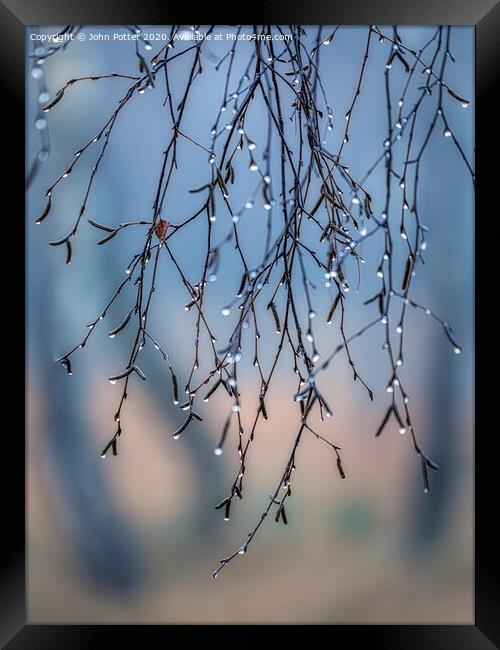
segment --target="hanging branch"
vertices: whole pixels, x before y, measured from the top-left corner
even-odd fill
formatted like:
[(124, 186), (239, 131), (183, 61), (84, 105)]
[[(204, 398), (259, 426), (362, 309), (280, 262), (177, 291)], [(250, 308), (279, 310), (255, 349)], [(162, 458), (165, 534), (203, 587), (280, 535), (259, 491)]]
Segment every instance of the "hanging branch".
[[(428, 469), (438, 469), (418, 441), (401, 372), (404, 361), (405, 330), (409, 306), (434, 318), (457, 354), (462, 350), (449, 324), (411, 296), (413, 279), (424, 258), (428, 228), (421, 221), (418, 206), (419, 176), (427, 147), (437, 122), (443, 123), (445, 139), (450, 137), (473, 179), (472, 167), (448, 120), (446, 100), (456, 101), (466, 108), (470, 102), (446, 82), (447, 63), (454, 60), (450, 50), (451, 27), (440, 27), (418, 51), (405, 45), (396, 26), (388, 33), (377, 26), (367, 26), (358, 75), (343, 119), (335, 117), (322, 80), (329, 70), (325, 47), (333, 48), (340, 28), (316, 28), (312, 47), (305, 27), (255, 26), (252, 47), (245, 51), (238, 38), (247, 33), (239, 26), (227, 51), (218, 59), (207, 43), (216, 26), (203, 30), (195, 25), (188, 40), (182, 26), (172, 26), (162, 47), (151, 56), (153, 46), (140, 26), (126, 26), (141, 37), (133, 44), (138, 71), (71, 78), (45, 106), (45, 111), (62, 110), (66, 91), (77, 82), (116, 80), (129, 85), (111, 114), (47, 191), (48, 203), (36, 223), (47, 219), (59, 185), (97, 143), (102, 143), (75, 218), (67, 234), (49, 243), (66, 248), (66, 262), (70, 264), (93, 185), (121, 114), (144, 90), (161, 94), (168, 127), (150, 216), (112, 226), (90, 217), (86, 220), (101, 235), (96, 244), (104, 246), (132, 225), (141, 244), (127, 265), (126, 274), (78, 344), (57, 359), (71, 376), (73, 355), (85, 346), (120, 294), (125, 292), (130, 300), (122, 317), (108, 327), (110, 338), (134, 331), (129, 356), (108, 381), (122, 387), (114, 417), (116, 428), (101, 454), (118, 454), (118, 439), (124, 432), (124, 406), (133, 381), (147, 381), (147, 369), (140, 364), (141, 352), (149, 342), (161, 355), (170, 373), (173, 402), (184, 412), (172, 437), (190, 436), (190, 427), (202, 419), (201, 408), (217, 391), (225, 393), (229, 406), (214, 453), (220, 457), (231, 444), (237, 453), (237, 471), (226, 496), (216, 507), (228, 522), (234, 502), (244, 499), (246, 467), (260, 423), (275, 415), (269, 395), (285, 350), (291, 355), (291, 369), (298, 383), (291, 401), (299, 422), (283, 472), (263, 512), (244, 543), (220, 562), (214, 577), (238, 555), (243, 555), (272, 510), (276, 523), (289, 523), (285, 503), (292, 494), (292, 479), (300, 444), (307, 433), (330, 446), (339, 478), (346, 478), (340, 447), (316, 431), (311, 418), (331, 419), (335, 408), (320, 385), (323, 372), (338, 358), (343, 358), (372, 401), (375, 392), (362, 377), (363, 371), (357, 349), (366, 332), (381, 325), (390, 378), (384, 386), (389, 402), (375, 436), (381, 436), (394, 420), (401, 434), (409, 433), (421, 466), (425, 492), (430, 490)], [(160, 256), (173, 267), (185, 292), (185, 309), (195, 311), (193, 353), (182, 398), (170, 356), (150, 330), (149, 317), (158, 280)], [(349, 155), (349, 137), (356, 119), (362, 119), (358, 105), (369, 76), (383, 74), (387, 128), (380, 153), (359, 180), (353, 177), (346, 162)], [(190, 191), (200, 200), (197, 208), (174, 223), (165, 218), (164, 205), (180, 170), (179, 153), (181, 146), (205, 152), (207, 164)], [(378, 291), (364, 302), (368, 314), (364, 325), (353, 331), (347, 324), (351, 286), (361, 287), (364, 242), (377, 237), (383, 252), (377, 263)], [(224, 259), (229, 246), (236, 252), (239, 268), (233, 290), (220, 312), (232, 322), (228, 339), (220, 343), (206, 310), (211, 285), (224, 273)], [(194, 101), (200, 77), (209, 75), (220, 104), (205, 141), (194, 137), (185, 118), (185, 108)], [(259, 263), (253, 266), (239, 230), (258, 204), (268, 213)], [(206, 242), (197, 279), (190, 280), (182, 255), (175, 249), (178, 233), (189, 228)], [(243, 356), (252, 357), (258, 384), (258, 405), (247, 430), (244, 425), (247, 397), (239, 384), (239, 365)], [(384, 206), (376, 205), (365, 184), (382, 162), (385, 166)], [(319, 349), (314, 327), (324, 319), (337, 332), (338, 344), (325, 352)], [(236, 205), (233, 190), (247, 172), (254, 188), (242, 205)], [(248, 125), (255, 106), (265, 107), (264, 139)], [(377, 39), (388, 52), (384, 69), (375, 69), (369, 60)], [(318, 276), (329, 294), (327, 317), (318, 317)], [(274, 337), (274, 354), (261, 354), (261, 336)], [(435, 110), (422, 138), (416, 121), (426, 119), (431, 104)], [(183, 64), (187, 74), (183, 84), (173, 83), (177, 65)], [(407, 75), (402, 87), (392, 77), (396, 65)], [(330, 134), (340, 133), (340, 146), (334, 154), (329, 143)], [(217, 241), (213, 232), (216, 220), (223, 221), (223, 236)], [(235, 62), (238, 56), (243, 60), (244, 76), (237, 76)], [(402, 246), (404, 252), (402, 269), (395, 266)], [(407, 98), (415, 96), (414, 104), (405, 112)], [(209, 369), (201, 370), (201, 359), (209, 359)], [(214, 67), (205, 69), (204, 56)]]

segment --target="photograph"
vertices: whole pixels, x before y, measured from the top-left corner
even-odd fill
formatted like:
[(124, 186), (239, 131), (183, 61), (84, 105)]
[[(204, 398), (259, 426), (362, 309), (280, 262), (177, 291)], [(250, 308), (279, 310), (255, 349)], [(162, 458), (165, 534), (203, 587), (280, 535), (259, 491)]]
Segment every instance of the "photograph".
[(472, 624), (474, 620), (473, 473), (474, 451), (474, 28), (465, 26), (310, 25), (302, 26), (28, 26), (26, 29), (28, 378), (27, 501), (27, 612), (32, 623), (171, 623)]

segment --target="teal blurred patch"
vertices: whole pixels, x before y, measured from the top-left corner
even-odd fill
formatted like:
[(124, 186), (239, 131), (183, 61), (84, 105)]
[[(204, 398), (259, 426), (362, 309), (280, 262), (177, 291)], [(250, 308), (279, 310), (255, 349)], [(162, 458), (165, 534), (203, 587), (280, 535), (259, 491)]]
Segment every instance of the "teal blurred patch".
[(358, 497), (347, 502), (334, 512), (330, 524), (331, 530), (346, 537), (352, 541), (361, 541), (368, 538), (369, 534), (374, 532), (377, 527), (377, 516), (373, 506), (368, 500)]

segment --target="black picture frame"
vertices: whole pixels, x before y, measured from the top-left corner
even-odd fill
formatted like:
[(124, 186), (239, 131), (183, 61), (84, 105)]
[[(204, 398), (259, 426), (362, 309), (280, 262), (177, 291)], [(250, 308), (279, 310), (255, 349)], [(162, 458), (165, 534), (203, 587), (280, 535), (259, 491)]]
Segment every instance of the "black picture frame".
[[(348, 0), (328, 3), (324, 0), (282, 0), (273, 4), (245, 5), (252, 15), (235, 18), (235, 3), (217, 12), (225, 24), (248, 23), (359, 24), (476, 25), (476, 216), (480, 219), (498, 219), (492, 212), (498, 204), (495, 194), (497, 161), (489, 165), (488, 152), (498, 151), (498, 117), (493, 95), (500, 76), (500, 4), (493, 0), (409, 0), (399, 3), (388, 0)], [(477, 365), (476, 370), (476, 415), (475, 474), (476, 524), (475, 625), (421, 625), (337, 626), (331, 643), (366, 643), (369, 648), (469, 649), (485, 650), (500, 646), (500, 592), (495, 568), (498, 551), (495, 535), (498, 494), (491, 439), (496, 435), (492, 397), (488, 397), (488, 383)], [(24, 224), (13, 235), (12, 223), (21, 223), (24, 210), (24, 143), (25, 25), (99, 24), (167, 24), (183, 22), (174, 7), (148, 1), (114, 0), (106, 2), (67, 0), (5, 0), (0, 5), (0, 73), (3, 107), (6, 111), (2, 132), (11, 137), (8, 165), (3, 165), (2, 194), (11, 196), (10, 217), (3, 241), (15, 253), (19, 269), (24, 249)], [(3, 540), (6, 548), (1, 556), (0, 643), (9, 649), (68, 648), (91, 648), (120, 644), (122, 634), (131, 645), (153, 647), (153, 635), (163, 645), (171, 639), (163, 626), (86, 626), (30, 625), (26, 618), (25, 597), (24, 439), (17, 418), (13, 418), (8, 430), (4, 424), (3, 449)], [(479, 254), (481, 243), (476, 241), (476, 324), (480, 332), (479, 277), (485, 277), (484, 256)], [(214, 15), (206, 11), (197, 12), (196, 21), (214, 23)], [(22, 324), (18, 331), (19, 339), (24, 335)], [(18, 341), (17, 350), (25, 343)]]

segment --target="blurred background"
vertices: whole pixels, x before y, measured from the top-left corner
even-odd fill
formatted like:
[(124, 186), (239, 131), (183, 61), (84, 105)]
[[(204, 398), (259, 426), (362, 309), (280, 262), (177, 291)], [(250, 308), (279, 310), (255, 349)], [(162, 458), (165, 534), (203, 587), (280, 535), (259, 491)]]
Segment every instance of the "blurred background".
[[(27, 192), (28, 363), (27, 502), (28, 540), (28, 615), (31, 623), (469, 623), (473, 622), (473, 186), (465, 165), (440, 125), (433, 132), (421, 171), (420, 216), (429, 227), (427, 265), (419, 267), (412, 295), (451, 322), (464, 351), (455, 356), (438, 325), (420, 312), (409, 312), (403, 374), (410, 396), (417, 436), (442, 469), (431, 474), (432, 494), (423, 494), (420, 467), (409, 440), (392, 423), (381, 438), (373, 437), (387, 407), (386, 384), (389, 378), (381, 327), (353, 345), (357, 364), (376, 395), (372, 404), (341, 357), (325, 374), (321, 383), (336, 412), (319, 430), (342, 448), (347, 480), (339, 479), (332, 450), (312, 436), (304, 438), (298, 453), (293, 496), (288, 502), (288, 527), (266, 520), (246, 555), (239, 557), (214, 581), (211, 574), (221, 559), (240, 545), (256, 522), (280, 476), (297, 429), (298, 408), (289, 401), (295, 389), (288, 356), (282, 359), (267, 405), (269, 420), (259, 428), (248, 465), (245, 500), (234, 507), (228, 523), (212, 507), (226, 496), (236, 469), (235, 430), (222, 457), (213, 453), (231, 403), (220, 391), (203, 410), (204, 419), (175, 442), (170, 435), (184, 417), (172, 403), (169, 371), (151, 345), (141, 353), (148, 382), (132, 382), (118, 458), (100, 459), (101, 449), (114, 432), (113, 418), (120, 392), (106, 377), (122, 368), (130, 349), (132, 329), (110, 340), (107, 333), (130, 307), (131, 294), (124, 293), (84, 349), (73, 356), (74, 373), (70, 379), (54, 359), (75, 345), (112, 294), (133, 254), (141, 247), (142, 233), (131, 228), (103, 247), (95, 245), (100, 234), (85, 223), (75, 241), (73, 264), (65, 266), (63, 250), (46, 244), (65, 235), (76, 217), (97, 152), (94, 148), (55, 191), (51, 213), (40, 227), (33, 223), (45, 206), (44, 191), (67, 167), (74, 154), (99, 131), (130, 83), (124, 79), (77, 83), (48, 114), (39, 110), (70, 78), (115, 72), (137, 74), (134, 43), (74, 41), (62, 52), (47, 58), (29, 33), (54, 34), (59, 27), (31, 28), (27, 32), (27, 165), (40, 160)], [(150, 219), (162, 153), (171, 133), (163, 86), (134, 96), (119, 117), (88, 204), (87, 216), (111, 225), (134, 219)], [(354, 179), (362, 176), (381, 152), (387, 129), (383, 72), (391, 44), (374, 41), (344, 157)], [(183, 387), (192, 362), (195, 314), (185, 311), (186, 291), (164, 256), (150, 326), (168, 353)], [(341, 27), (331, 45), (321, 49), (321, 75), (335, 115), (330, 149), (336, 150), (358, 76), (367, 34), (365, 27)], [(450, 44), (456, 62), (447, 64), (447, 83), (472, 102), (466, 110), (446, 95), (447, 117), (469, 160), (473, 161), (474, 87), (474, 28), (453, 28)], [(224, 41), (204, 44), (203, 71), (192, 90), (184, 119), (185, 131), (206, 146), (224, 93), (226, 65), (215, 66), (231, 46)], [(166, 200), (164, 217), (173, 221), (186, 217), (199, 206), (200, 197), (187, 191), (207, 181), (207, 155), (185, 140), (179, 150), (179, 172)], [(209, 316), (222, 340), (230, 331), (231, 320), (221, 316), (221, 309), (233, 296), (241, 277), (234, 251), (227, 249), (217, 281), (209, 286)], [(360, 305), (379, 287), (375, 272), (382, 244), (377, 237), (367, 240), (360, 292), (351, 291), (347, 329), (352, 332), (375, 314)], [(320, 287), (313, 294), (318, 345), (325, 357), (338, 342), (338, 329), (322, 326), (330, 303), (320, 271), (311, 267), (311, 277)], [(258, 203), (238, 224), (248, 257), (262, 256), (267, 214)], [(199, 275), (205, 240), (195, 227), (176, 237), (174, 248), (193, 279)], [(239, 370), (245, 425), (250, 423), (259, 381), (249, 359), (243, 359)], [(266, 106), (256, 101), (246, 126), (261, 156), (266, 136)], [(376, 213), (384, 209), (384, 172), (381, 165), (367, 182)], [(193, 61), (188, 54), (177, 61), (171, 72), (174, 97), (179, 97)], [(400, 31), (405, 43), (418, 50), (436, 29), (404, 27)], [(242, 77), (253, 43), (238, 44), (230, 89)], [(244, 202), (253, 190), (251, 174), (240, 174), (235, 201)], [(428, 98), (415, 136), (421, 138), (435, 110), (435, 98)], [(263, 310), (260, 318), (270, 322), (262, 347), (270, 356), (277, 343), (270, 315)], [(396, 102), (406, 77), (401, 65), (390, 74)], [(83, 33), (129, 33), (125, 27), (83, 28)], [(221, 214), (215, 225), (218, 240), (228, 229), (228, 216)], [(308, 27), (307, 43), (312, 46), (318, 28)], [(168, 27), (154, 27), (153, 33), (168, 34)]]

